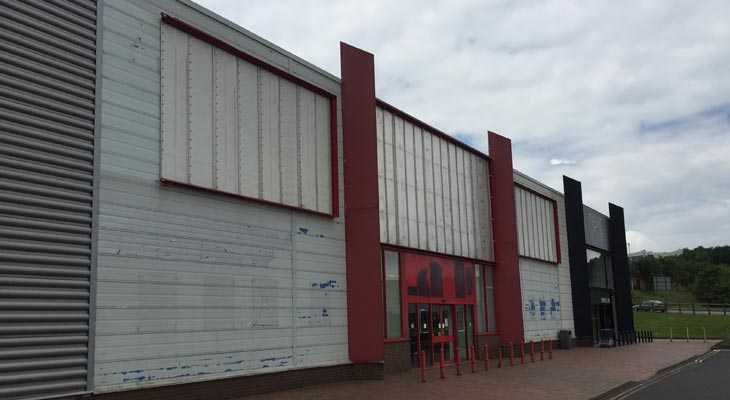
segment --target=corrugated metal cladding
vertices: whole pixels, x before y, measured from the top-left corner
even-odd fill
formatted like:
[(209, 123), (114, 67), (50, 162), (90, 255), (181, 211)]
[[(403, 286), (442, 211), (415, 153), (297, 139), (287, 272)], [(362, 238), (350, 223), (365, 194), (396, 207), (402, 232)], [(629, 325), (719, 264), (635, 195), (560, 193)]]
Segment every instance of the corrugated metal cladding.
[[(320, 216), (192, 188), (160, 185), (160, 103), (161, 11), (174, 16), (296, 76), (339, 96), (340, 84), (242, 30), (236, 29), (190, 2), (151, 0), (144, 2), (118, 0), (104, 2), (100, 205), (95, 368), (96, 393), (271, 372), (304, 367), (348, 363), (345, 269), (344, 219)], [(294, 118), (295, 109), (284, 116)]]
[[(514, 175), (514, 182), (529, 188), (555, 201), (557, 205), (557, 215), (560, 249), (560, 261), (558, 265), (520, 257), (520, 272), (523, 307), (523, 324), (525, 332), (525, 340), (556, 339), (558, 329), (574, 330), (571, 281), (564, 196), (562, 194), (515, 170)], [(544, 298), (545, 302), (545, 319), (542, 319), (540, 300)], [(556, 304), (551, 316), (550, 311), (554, 300)], [(537, 309), (532, 309), (533, 304)]]
[(385, 243), (485, 260), (493, 260), (493, 250), (488, 170), (488, 161), (382, 108), (376, 109), (378, 145), (379, 198), (381, 241)]
[(289, 81), (173, 27), (162, 23), (162, 165), (161, 172), (163, 178), (326, 213), (332, 212), (331, 163), (330, 99)]
[(555, 211), (553, 202), (515, 185), (515, 197), (517, 218), (519, 255), (552, 262), (558, 262), (557, 243), (555, 232)]
[(83, 392), (87, 389), (87, 382), (90, 288), (96, 61), (96, 4), (92, 1), (49, 1), (40, 2), (0, 1), (0, 399), (44, 397)]

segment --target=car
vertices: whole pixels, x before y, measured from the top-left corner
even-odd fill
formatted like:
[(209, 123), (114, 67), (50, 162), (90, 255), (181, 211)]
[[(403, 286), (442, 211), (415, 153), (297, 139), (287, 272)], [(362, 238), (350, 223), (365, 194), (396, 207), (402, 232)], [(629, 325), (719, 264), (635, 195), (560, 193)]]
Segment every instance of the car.
[(637, 312), (641, 311), (652, 312), (666, 312), (667, 310), (666, 305), (662, 302), (658, 300), (647, 300), (631, 307)]

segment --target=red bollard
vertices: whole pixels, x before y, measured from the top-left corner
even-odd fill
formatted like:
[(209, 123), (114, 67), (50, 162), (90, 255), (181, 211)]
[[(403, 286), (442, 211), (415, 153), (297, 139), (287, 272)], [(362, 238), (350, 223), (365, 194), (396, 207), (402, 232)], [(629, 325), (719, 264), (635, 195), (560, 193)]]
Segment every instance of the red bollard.
[(441, 379), (445, 379), (446, 377), (445, 373), (444, 358), (444, 353), (443, 344), (442, 347), (440, 349), (440, 366), (439, 364), (440, 370), (440, 377)]
[(422, 382), (427, 382), (427, 375), (426, 356), (426, 352), (422, 350), (421, 355), (421, 372)]
[(501, 368), (502, 366), (502, 352), (501, 345), (499, 345), (498, 348), (498, 366), (496, 367)]
[(544, 361), (544, 340), (541, 340), (540, 345), (540, 361)]
[(509, 344), (510, 348), (509, 350), (510, 366), (514, 366), (514, 353), (513, 342), (510, 341)]
[(461, 376), (462, 375), (461, 362), (460, 353), (460, 349), (458, 346), (455, 348), (456, 366), (456, 374), (457, 376)]
[(485, 370), (489, 370), (489, 358), (488, 349), (488, 345), (485, 345), (484, 348), (484, 360)]
[(530, 354), (531, 362), (533, 362), (535, 361), (534, 356), (534, 342), (532, 341), (530, 341)]
[(525, 364), (524, 351), (524, 341), (521, 341), (520, 344), (520, 354), (521, 364)]
[(470, 357), (471, 359), (471, 372), (474, 373), (476, 372), (476, 350), (474, 346), (472, 346), (471, 349)]
[(552, 345), (552, 341), (551, 339), (548, 343), (548, 349), (549, 359), (552, 360), (552, 349), (553, 351)]

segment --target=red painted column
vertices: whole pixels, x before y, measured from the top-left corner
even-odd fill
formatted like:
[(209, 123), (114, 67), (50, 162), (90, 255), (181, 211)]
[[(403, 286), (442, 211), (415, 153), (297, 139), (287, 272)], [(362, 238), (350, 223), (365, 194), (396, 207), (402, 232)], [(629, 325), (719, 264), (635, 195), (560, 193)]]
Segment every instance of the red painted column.
[(495, 298), (497, 330), (500, 332), (501, 342), (507, 342), (511, 341), (518, 342), (524, 339), (521, 300), (519, 266), (519, 257), (517, 243), (517, 233), (511, 143), (510, 139), (489, 131), (488, 137), (489, 149), (493, 224), (495, 259), (497, 265), (494, 269)]
[(379, 225), (376, 114), (374, 71), (374, 55), (341, 42), (342, 108), (344, 173), (347, 294), (349, 357), (354, 362), (381, 362), (384, 358), (384, 323)]

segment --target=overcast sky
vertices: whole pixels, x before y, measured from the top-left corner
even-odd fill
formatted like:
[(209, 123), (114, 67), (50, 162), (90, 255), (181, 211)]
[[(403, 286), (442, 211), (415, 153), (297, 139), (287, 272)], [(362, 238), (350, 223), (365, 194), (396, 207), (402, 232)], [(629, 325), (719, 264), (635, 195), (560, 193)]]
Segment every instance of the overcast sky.
[(688, 247), (730, 244), (730, 1), (503, 1), (321, 1), (197, 0), (202, 5), (335, 75), (340, 76), (339, 41), (343, 41), (375, 54), (377, 97), (486, 152), (488, 129), (512, 139), (515, 168), (561, 191), (563, 174), (582, 181), (584, 203), (607, 214), (609, 201), (625, 208), (627, 236), (632, 251), (643, 249), (659, 251)]

